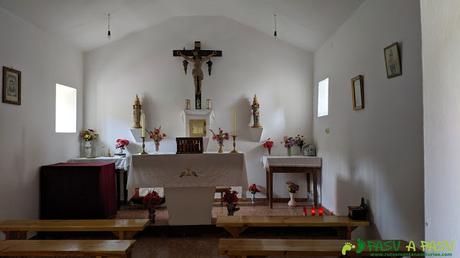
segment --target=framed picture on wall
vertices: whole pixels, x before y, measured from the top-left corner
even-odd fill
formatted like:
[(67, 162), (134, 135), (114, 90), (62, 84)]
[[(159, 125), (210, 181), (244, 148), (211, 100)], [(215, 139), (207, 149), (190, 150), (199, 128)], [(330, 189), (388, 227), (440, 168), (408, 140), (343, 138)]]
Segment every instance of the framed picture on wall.
[(358, 75), (351, 80), (352, 84), (352, 94), (353, 110), (359, 110), (364, 109), (364, 82), (363, 77), (362, 75)]
[(396, 42), (389, 46), (384, 49), (385, 62), (387, 74), (387, 78), (391, 78), (402, 75), (401, 59), (399, 47), (399, 44)]
[(7, 67), (3, 67), (3, 71), (2, 102), (5, 103), (13, 104), (17, 105), (21, 105), (21, 72)]

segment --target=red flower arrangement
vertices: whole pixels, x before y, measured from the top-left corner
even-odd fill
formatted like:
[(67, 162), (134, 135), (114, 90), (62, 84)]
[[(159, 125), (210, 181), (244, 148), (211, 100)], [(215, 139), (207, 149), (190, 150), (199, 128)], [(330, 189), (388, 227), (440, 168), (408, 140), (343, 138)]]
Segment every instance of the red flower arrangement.
[(264, 141), (262, 145), (263, 147), (264, 148), (268, 150), (269, 155), (271, 155), (271, 150), (274, 145), (274, 142), (270, 139), (272, 138), (268, 138), (268, 139)]
[(219, 133), (217, 134), (211, 129), (208, 130), (213, 134), (213, 135), (212, 139), (216, 141), (220, 144), (223, 144), (224, 140), (229, 140), (229, 135), (228, 133), (223, 131), (220, 127), (219, 129)]
[(298, 185), (293, 182), (289, 181), (285, 184), (287, 184), (288, 192), (291, 193), (296, 193), (299, 189), (299, 185)]
[(225, 202), (229, 204), (233, 204), (237, 203), (239, 199), (237, 195), (239, 193), (235, 191), (226, 191), (224, 194), (223, 198), (223, 202)]
[(249, 186), (249, 191), (253, 194), (258, 193), (256, 192), (260, 192), (261, 191), (257, 188), (256, 184), (253, 184)]
[(163, 139), (167, 137), (167, 135), (165, 133), (161, 132), (161, 126), (158, 128), (154, 128), (154, 130), (149, 132), (149, 137), (153, 140), (155, 144), (159, 144)]
[(161, 199), (157, 192), (155, 191), (151, 191), (146, 195), (145, 195), (142, 202), (146, 208), (154, 208), (158, 205), (161, 204)]
[(129, 144), (129, 140), (125, 139), (117, 139), (116, 142), (116, 146), (115, 144), (116, 149), (119, 149), (124, 150)]

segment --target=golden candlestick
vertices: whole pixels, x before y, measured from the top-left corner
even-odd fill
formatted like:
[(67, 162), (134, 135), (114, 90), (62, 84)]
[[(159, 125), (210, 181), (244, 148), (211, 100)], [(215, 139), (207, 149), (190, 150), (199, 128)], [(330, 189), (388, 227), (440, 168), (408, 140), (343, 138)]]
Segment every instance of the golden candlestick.
[(237, 136), (236, 135), (232, 135), (233, 143), (233, 150), (229, 153), (239, 153), (236, 149), (236, 138)]
[(142, 139), (142, 152), (139, 154), (143, 155), (148, 154), (145, 150), (145, 137), (141, 137)]

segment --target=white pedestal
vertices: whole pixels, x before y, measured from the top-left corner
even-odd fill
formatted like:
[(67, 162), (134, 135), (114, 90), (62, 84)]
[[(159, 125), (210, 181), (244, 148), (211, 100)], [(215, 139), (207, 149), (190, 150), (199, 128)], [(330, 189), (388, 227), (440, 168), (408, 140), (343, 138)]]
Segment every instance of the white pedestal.
[(166, 187), (165, 190), (166, 203), (169, 215), (169, 225), (208, 225), (212, 224), (212, 208), (214, 199), (215, 187)]
[(249, 127), (250, 136), (250, 140), (256, 142), (260, 142), (262, 137), (263, 129), (262, 127), (258, 128)]

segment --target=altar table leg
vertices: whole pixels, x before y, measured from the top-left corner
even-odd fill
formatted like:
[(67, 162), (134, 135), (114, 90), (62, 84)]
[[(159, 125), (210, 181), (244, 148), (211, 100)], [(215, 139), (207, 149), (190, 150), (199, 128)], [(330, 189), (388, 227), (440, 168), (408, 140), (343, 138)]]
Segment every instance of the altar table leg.
[(270, 209), (274, 208), (273, 207), (273, 173), (270, 169), (269, 171), (269, 189), (270, 187), (269, 194), (269, 201)]
[(318, 173), (317, 169), (315, 169), (313, 175), (313, 186), (314, 190), (313, 188), (314, 200), (314, 205), (317, 206), (318, 204), (318, 197), (317, 180), (317, 171)]
[(270, 189), (269, 186), (269, 170), (267, 167), (265, 171), (266, 173), (266, 197), (269, 202)]
[(125, 170), (123, 173), (123, 183), (124, 181), (123, 187), (124, 201), (123, 201), (125, 205), (127, 204), (128, 200), (128, 192), (127, 187), (128, 175), (128, 171)]
[(117, 169), (115, 172), (116, 174), (116, 185), (117, 203), (117, 208), (120, 209), (121, 203), (121, 196), (120, 198), (121, 192), (121, 175), (122, 171)]

